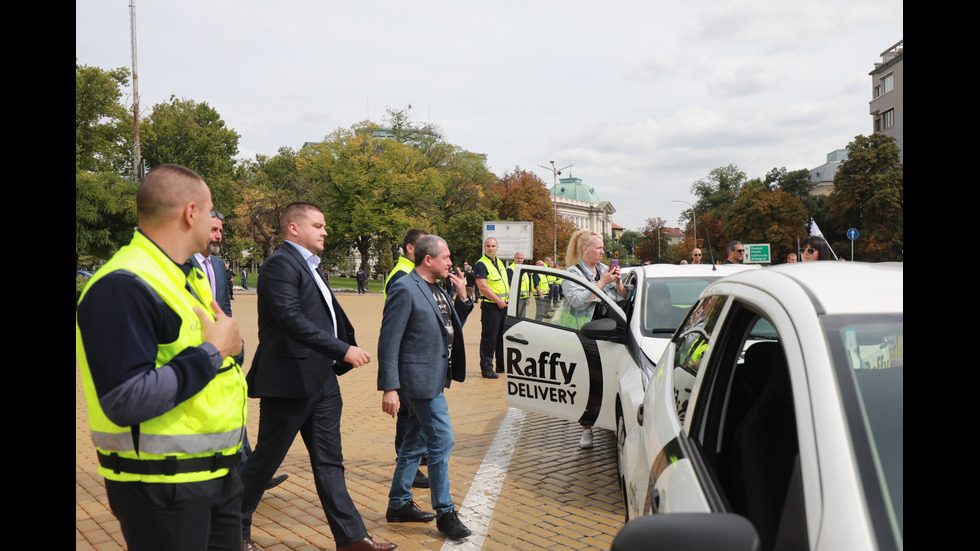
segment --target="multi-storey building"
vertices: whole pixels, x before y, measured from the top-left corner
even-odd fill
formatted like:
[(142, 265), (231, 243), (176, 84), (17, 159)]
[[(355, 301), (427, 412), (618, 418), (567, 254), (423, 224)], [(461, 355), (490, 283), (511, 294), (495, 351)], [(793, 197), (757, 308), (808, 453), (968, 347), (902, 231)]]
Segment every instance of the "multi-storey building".
[(873, 132), (885, 134), (894, 138), (900, 150), (899, 159), (903, 163), (904, 97), (903, 40), (881, 53), (881, 62), (875, 64), (875, 69), (868, 74), (872, 77), (872, 99), (870, 103), (870, 111), (873, 121)]

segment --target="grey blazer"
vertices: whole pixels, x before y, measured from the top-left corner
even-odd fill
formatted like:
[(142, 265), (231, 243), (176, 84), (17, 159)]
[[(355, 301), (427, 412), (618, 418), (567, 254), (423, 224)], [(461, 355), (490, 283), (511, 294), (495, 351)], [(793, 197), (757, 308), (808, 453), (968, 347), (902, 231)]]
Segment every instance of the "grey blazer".
[[(401, 398), (434, 399), (453, 381), (464, 382), (466, 373), (465, 349), (461, 329), (473, 306), (472, 301), (465, 302), (456, 298), (452, 309), (454, 336), (450, 371), (448, 335), (436, 302), (427, 283), (414, 270), (391, 285), (385, 304), (378, 349), (378, 391), (398, 389)], [(440, 286), (440, 292), (446, 293)]]

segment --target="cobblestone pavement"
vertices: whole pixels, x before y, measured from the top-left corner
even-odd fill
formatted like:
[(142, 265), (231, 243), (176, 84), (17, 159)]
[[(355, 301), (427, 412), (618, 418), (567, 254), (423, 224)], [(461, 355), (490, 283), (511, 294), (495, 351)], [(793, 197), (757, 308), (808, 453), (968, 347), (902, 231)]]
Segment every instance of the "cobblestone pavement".
[[(475, 533), (462, 542), (450, 542), (431, 524), (392, 524), (384, 518), (394, 461), (394, 420), (380, 411), (381, 393), (376, 390), (376, 354), (382, 307), (381, 294), (371, 293), (363, 295), (338, 293), (338, 298), (356, 328), (358, 343), (372, 354), (372, 363), (340, 377), (345, 404), (342, 426), (348, 488), (372, 536), (379, 541), (391, 541), (408, 550), (453, 548), (458, 549), (608, 549), (616, 532), (623, 526), (624, 506), (617, 486), (615, 437), (610, 431), (595, 430), (595, 448), (585, 451), (577, 447), (581, 429), (575, 424), (508, 409), (504, 401), (504, 379), (481, 379), (478, 362), (480, 313), (477, 305), (464, 328), (468, 365), (467, 382), (454, 384), (446, 393), (457, 441), (450, 462), (452, 495), (464, 521)], [(278, 472), (290, 474), (286, 482), (267, 492), (253, 518), (253, 539), (267, 551), (332, 549), (335, 545), (315, 492), (308, 456), (301, 439), (297, 438)], [(76, 549), (121, 550), (124, 544), (117, 522), (108, 507), (102, 478), (97, 474), (95, 454), (88, 431), (85, 402), (76, 365)], [(256, 294), (238, 291), (232, 306), (246, 344), (246, 367), (257, 342)], [(259, 400), (249, 400), (248, 430), (254, 441), (258, 430)], [(428, 489), (416, 490), (415, 501), (425, 510), (431, 510)]]

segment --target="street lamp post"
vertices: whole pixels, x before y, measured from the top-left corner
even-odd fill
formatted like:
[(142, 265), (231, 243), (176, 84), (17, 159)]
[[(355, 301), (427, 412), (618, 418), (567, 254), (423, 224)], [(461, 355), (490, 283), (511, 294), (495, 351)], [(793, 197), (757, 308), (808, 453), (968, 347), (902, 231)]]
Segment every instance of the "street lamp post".
[(554, 219), (554, 238), (553, 263), (557, 264), (557, 223), (558, 219), (557, 202), (557, 176), (561, 174), (561, 171), (570, 168), (575, 165), (569, 165), (560, 169), (555, 168), (555, 163), (553, 160), (549, 162), (551, 166), (539, 165), (540, 167), (551, 171), (553, 175), (553, 188), (552, 193), (553, 197)]
[(697, 238), (696, 217), (696, 213), (695, 206), (689, 202), (677, 200), (672, 200), (672, 202), (678, 202), (682, 203), (687, 204), (691, 207), (693, 218), (693, 225), (694, 233), (693, 248), (697, 248), (697, 244), (696, 242)]

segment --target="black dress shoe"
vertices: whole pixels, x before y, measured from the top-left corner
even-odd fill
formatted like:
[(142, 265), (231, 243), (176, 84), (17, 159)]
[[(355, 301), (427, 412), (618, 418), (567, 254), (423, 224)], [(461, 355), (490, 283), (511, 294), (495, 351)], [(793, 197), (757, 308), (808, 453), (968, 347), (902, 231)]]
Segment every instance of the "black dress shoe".
[(400, 508), (396, 509), (388, 507), (386, 513), (386, 520), (389, 522), (429, 522), (435, 519), (435, 514), (423, 511), (411, 500)]
[(411, 487), (416, 488), (430, 488), (430, 483), (429, 478), (425, 475), (418, 469)]
[(461, 539), (471, 535), (471, 531), (460, 521), (457, 511), (453, 510), (438, 517), (437, 522), (437, 527), (439, 531), (445, 533), (450, 539)]
[(482, 373), (482, 377), (484, 378), (491, 379), (496, 379), (500, 377), (495, 372), (491, 371), (483, 371)]
[(290, 476), (287, 474), (281, 474), (283, 475), (276, 476), (271, 479), (270, 480), (266, 487), (266, 491), (267, 490), (271, 489), (279, 485), (286, 480)]
[(390, 543), (381, 543), (375, 542), (371, 537), (367, 537), (362, 540), (351, 545), (337, 548), (338, 551), (391, 551), (397, 548), (397, 545)]

